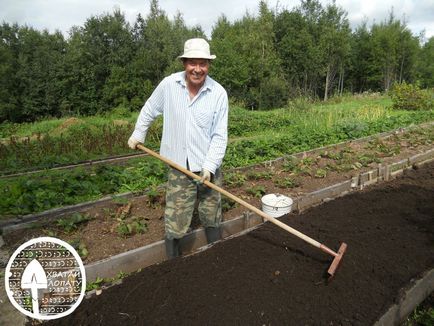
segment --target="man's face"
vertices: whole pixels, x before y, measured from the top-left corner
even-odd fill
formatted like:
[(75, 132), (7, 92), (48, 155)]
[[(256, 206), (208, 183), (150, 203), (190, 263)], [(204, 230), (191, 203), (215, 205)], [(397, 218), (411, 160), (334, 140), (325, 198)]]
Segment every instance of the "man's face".
[(185, 59), (183, 62), (186, 74), (186, 80), (189, 85), (195, 87), (200, 87), (204, 84), (207, 74), (208, 76), (209, 64), (209, 60), (205, 59)]

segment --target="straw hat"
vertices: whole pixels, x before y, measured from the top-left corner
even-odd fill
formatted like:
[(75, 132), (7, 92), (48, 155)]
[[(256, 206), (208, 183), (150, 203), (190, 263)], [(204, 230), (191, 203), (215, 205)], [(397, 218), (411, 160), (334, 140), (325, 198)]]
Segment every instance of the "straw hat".
[(212, 60), (216, 58), (216, 56), (210, 54), (210, 49), (209, 45), (207, 41), (201, 38), (194, 38), (186, 41), (184, 45), (184, 53), (178, 58), (188, 58), (203, 59), (207, 59)]

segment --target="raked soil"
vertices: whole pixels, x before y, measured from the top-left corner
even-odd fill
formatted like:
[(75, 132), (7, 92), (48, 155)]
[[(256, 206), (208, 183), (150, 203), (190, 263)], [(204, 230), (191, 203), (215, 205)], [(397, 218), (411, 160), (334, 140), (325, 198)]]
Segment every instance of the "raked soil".
[(46, 323), (52, 325), (333, 325), (373, 325), (399, 297), (403, 290), (411, 281), (434, 267), (434, 162), (414, 170), (406, 171), (403, 176), (389, 182), (373, 186), (312, 208), (298, 215), (292, 214), (283, 217), (282, 221), (334, 249), (344, 242), (348, 243), (348, 249), (333, 280), (329, 283), (324, 276), (332, 258), (272, 224), (268, 223), (245, 235), (217, 243), (207, 250), (197, 254), (154, 265), (124, 279), (122, 283), (104, 290), (101, 295), (85, 299), (77, 309), (67, 317)]

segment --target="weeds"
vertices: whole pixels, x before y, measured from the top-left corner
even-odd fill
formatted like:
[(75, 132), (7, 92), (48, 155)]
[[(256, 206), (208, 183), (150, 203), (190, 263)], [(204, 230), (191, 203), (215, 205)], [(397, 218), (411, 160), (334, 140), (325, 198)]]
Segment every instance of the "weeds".
[(91, 291), (96, 289), (100, 289), (104, 283), (104, 278), (102, 278), (98, 276), (94, 282), (87, 282), (86, 287), (86, 291)]
[[(102, 278), (98, 276), (95, 281), (91, 282), (87, 282), (86, 287), (86, 291), (90, 291), (100, 289), (106, 284), (108, 284), (124, 278), (130, 275), (132, 273), (128, 273), (120, 271), (115, 277), (109, 278)], [(140, 270), (136, 271), (140, 273)]]

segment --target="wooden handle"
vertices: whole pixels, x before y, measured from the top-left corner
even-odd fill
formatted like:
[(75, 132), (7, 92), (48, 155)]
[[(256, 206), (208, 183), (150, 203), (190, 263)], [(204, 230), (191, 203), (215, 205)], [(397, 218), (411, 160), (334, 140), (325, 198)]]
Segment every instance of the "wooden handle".
[[(333, 251), (317, 241), (298, 231), (265, 213), (254, 206), (248, 203), (225, 190), (214, 184), (206, 180), (203, 183), (207, 186), (215, 190), (250, 210), (258, 215), (271, 222), (290, 233), (302, 239), (308, 243), (318, 248), (331, 255), (335, 256), (338, 254)], [(192, 178), (200, 181), (201, 177), (179, 165), (140, 144), (136, 147), (166, 163), (170, 166), (182, 172)]]

